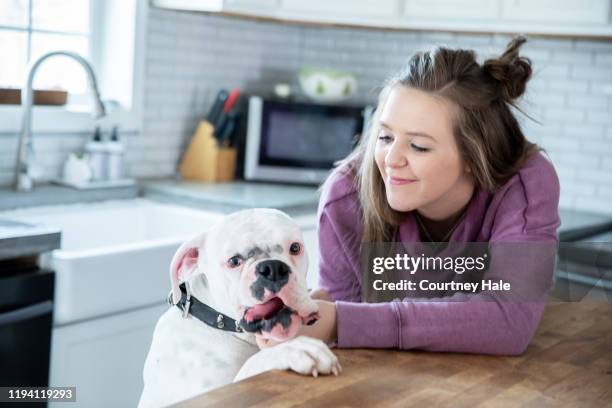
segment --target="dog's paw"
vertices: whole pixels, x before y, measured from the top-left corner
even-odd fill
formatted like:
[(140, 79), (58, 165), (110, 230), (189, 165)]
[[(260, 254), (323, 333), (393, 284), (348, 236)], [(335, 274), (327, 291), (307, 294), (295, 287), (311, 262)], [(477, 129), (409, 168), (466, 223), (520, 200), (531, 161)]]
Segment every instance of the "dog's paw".
[(289, 369), (303, 375), (311, 375), (316, 377), (320, 374), (331, 374), (338, 375), (342, 369), (337, 358), (325, 343), (318, 339), (301, 336), (270, 349), (278, 353), (282, 360), (285, 369)]

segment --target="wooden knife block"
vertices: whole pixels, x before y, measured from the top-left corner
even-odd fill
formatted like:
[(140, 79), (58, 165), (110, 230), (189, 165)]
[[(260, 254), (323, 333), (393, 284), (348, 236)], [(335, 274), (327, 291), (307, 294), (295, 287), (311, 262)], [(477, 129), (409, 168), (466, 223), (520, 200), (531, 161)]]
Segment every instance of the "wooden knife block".
[(213, 135), (214, 129), (212, 124), (205, 120), (201, 120), (184, 155), (179, 167), (180, 172), (184, 179), (211, 182), (223, 182), (233, 180), (236, 166), (236, 148), (220, 147)]

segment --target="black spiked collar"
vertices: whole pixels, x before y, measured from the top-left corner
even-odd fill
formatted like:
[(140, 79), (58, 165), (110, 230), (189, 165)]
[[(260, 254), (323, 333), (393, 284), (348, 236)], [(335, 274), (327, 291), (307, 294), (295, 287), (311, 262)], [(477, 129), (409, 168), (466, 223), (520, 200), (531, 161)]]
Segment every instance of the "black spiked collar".
[(182, 310), (183, 319), (189, 314), (193, 316), (207, 325), (220, 330), (240, 333), (244, 331), (236, 321), (228, 316), (215, 310), (211, 307), (200, 301), (192, 295), (188, 283), (186, 282), (180, 284), (181, 298), (178, 303), (174, 304), (172, 302), (172, 291), (167, 299), (169, 304), (176, 306)]

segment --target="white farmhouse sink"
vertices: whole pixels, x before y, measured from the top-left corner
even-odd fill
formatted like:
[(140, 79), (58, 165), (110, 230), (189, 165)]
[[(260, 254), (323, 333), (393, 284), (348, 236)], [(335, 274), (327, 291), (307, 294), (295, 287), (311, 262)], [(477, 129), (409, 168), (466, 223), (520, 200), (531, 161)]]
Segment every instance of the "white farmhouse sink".
[(199, 232), (204, 231), (222, 216), (217, 213), (207, 212), (141, 199), (132, 199), (94, 203), (41, 207), (9, 211), (0, 214), (4, 218), (56, 227), (62, 229), (62, 241), (61, 248), (40, 257), (40, 265), (56, 271), (54, 323), (58, 325), (163, 302), (170, 289), (169, 265), (174, 252), (183, 241)]

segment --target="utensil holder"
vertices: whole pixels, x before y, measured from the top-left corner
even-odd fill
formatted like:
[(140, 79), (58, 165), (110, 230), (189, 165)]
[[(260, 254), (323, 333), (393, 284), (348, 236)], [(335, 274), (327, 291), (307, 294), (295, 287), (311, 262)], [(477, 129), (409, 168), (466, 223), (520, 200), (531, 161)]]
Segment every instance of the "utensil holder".
[(193, 136), (189, 146), (179, 166), (179, 170), (184, 179), (211, 182), (222, 182), (234, 180), (237, 153), (235, 148), (225, 147), (220, 147), (217, 140), (214, 137), (214, 128), (212, 124), (205, 120), (201, 120)]

